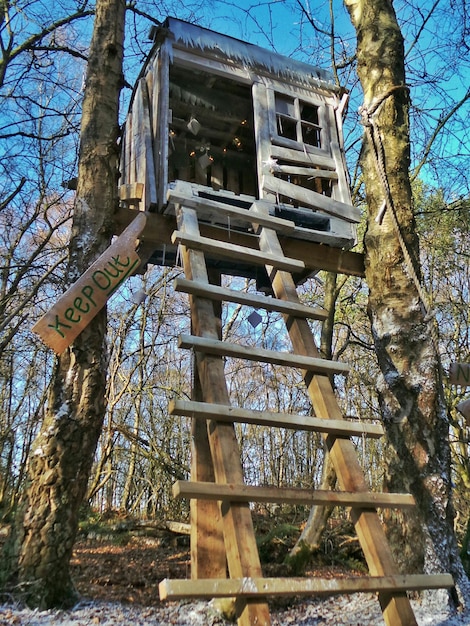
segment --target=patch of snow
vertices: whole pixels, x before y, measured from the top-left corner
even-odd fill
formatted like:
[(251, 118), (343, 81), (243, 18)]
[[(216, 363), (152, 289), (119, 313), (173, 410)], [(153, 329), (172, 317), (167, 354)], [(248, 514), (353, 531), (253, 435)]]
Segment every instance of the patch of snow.
[(238, 62), (249, 68), (261, 67), (266, 70), (279, 76), (289, 77), (295, 80), (309, 84), (323, 85), (334, 90), (335, 86), (332, 74), (327, 71), (288, 57), (283, 56), (249, 43), (173, 18), (168, 18), (165, 24), (174, 36), (176, 42), (181, 42), (184, 46), (219, 52), (225, 56)]
[[(86, 626), (93, 624), (108, 626), (130, 625), (139, 626), (220, 626), (230, 624), (216, 613), (211, 605), (205, 602), (177, 602), (161, 604), (157, 607), (146, 607), (113, 603), (93, 602), (82, 601), (69, 611), (42, 611), (26, 609), (13, 605), (0, 605), (0, 625), (13, 624), (17, 626)], [(322, 599), (308, 599), (282, 610), (275, 609), (271, 610), (272, 626), (382, 626), (384, 622), (377, 598), (372, 594), (356, 594)], [(411, 601), (418, 626), (470, 626), (470, 612), (452, 613), (442, 602), (442, 596), (430, 592), (423, 601)]]
[[(63, 418), (68, 416), (69, 412), (68, 402), (64, 402), (60, 407), (55, 414), (55, 418), (56, 420), (60, 420)], [(67, 373), (67, 377), (68, 376), (72, 374), (72, 370), (68, 370), (70, 371)]]

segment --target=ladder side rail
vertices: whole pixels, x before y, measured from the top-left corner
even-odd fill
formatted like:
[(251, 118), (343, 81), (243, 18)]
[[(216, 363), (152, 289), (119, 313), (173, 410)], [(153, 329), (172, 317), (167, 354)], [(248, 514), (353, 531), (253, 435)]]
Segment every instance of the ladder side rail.
[[(371, 575), (376, 576), (398, 575), (399, 573), (377, 512), (352, 508), (351, 514)], [(325, 440), (342, 490), (363, 492), (369, 490), (367, 483), (353, 444), (350, 440), (326, 435)], [(329, 417), (333, 419), (344, 419), (339, 407), (328, 376), (316, 375), (306, 371), (303, 377), (316, 415)], [(406, 593), (396, 593), (384, 592), (378, 594), (386, 626), (418, 626), (409, 600)], [(320, 356), (308, 323), (306, 319), (286, 317), (286, 324), (295, 352), (304, 355), (318, 358)], [(272, 283), (275, 297), (282, 300), (299, 301), (295, 284), (290, 274), (283, 271), (277, 271), (271, 266), (266, 267)], [(259, 238), (260, 249), (269, 254), (282, 256), (284, 254), (276, 233), (272, 229), (262, 228)], [(255, 205), (250, 209), (255, 213), (261, 209)]]
[[(191, 580), (209, 578), (222, 579), (226, 578), (226, 558), (221, 514), (219, 505), (216, 501), (205, 499), (191, 499), (190, 504), (190, 540), (191, 562)], [(191, 480), (196, 481), (200, 480), (215, 483), (215, 476), (208, 436), (206, 420), (191, 419)], [(193, 378), (192, 397), (193, 401), (202, 400), (202, 391), (197, 368), (193, 366)], [(193, 354), (193, 365), (195, 357)]]
[[(250, 576), (261, 577), (262, 573), (250, 509), (248, 503), (237, 503), (229, 506), (221, 505), (226, 553), (230, 577), (234, 578)], [(229, 423), (219, 423), (211, 420), (207, 423), (209, 440), (216, 481), (222, 483), (243, 482), (243, 473), (238, 445), (233, 424)], [(221, 357), (197, 353), (196, 357), (202, 392), (205, 401), (226, 405), (231, 404), (225, 378), (223, 361)], [(218, 339), (218, 329), (212, 301), (197, 297), (190, 297), (192, 329), (199, 336)], [(239, 626), (250, 626), (254, 624), (261, 626), (269, 626), (271, 622), (268, 605), (264, 601), (254, 602), (241, 601), (237, 606)], [(204, 253), (182, 246), (182, 258), (187, 279), (209, 283)], [(181, 232), (198, 236), (199, 232), (197, 216), (194, 210), (176, 206), (178, 227)]]

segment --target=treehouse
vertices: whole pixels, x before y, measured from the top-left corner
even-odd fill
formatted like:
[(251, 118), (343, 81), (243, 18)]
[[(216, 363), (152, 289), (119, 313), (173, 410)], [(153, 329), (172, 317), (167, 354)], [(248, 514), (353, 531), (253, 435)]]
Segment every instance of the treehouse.
[[(154, 32), (155, 44), (134, 90), (122, 142), (120, 199), (123, 207), (116, 214), (116, 230), (123, 213), (128, 224), (112, 244), (36, 324), (33, 328), (58, 355), (70, 346), (121, 284), (148, 262), (172, 265), (179, 246), (184, 276), (176, 279), (174, 289), (190, 295), (191, 334), (180, 334), (178, 348), (193, 351), (194, 385), (190, 395), (178, 394), (167, 409), (171, 416), (191, 417), (191, 481), (178, 480), (173, 486), (174, 497), (190, 499), (191, 579), (160, 581), (160, 599), (231, 598), (238, 625), (271, 624), (267, 597), (329, 595), (333, 593), (378, 592), (386, 626), (417, 625), (406, 591), (454, 587), (451, 574), (400, 576), (376, 509), (414, 507), (414, 498), (408, 494), (367, 492), (366, 481), (352, 438), (383, 436), (383, 426), (344, 418), (330, 379), (350, 372), (349, 364), (320, 357), (310, 320), (327, 320), (326, 309), (301, 303), (295, 285), (319, 269), (362, 275), (363, 258), (348, 250), (354, 243), (359, 212), (351, 205), (342, 145), (341, 118), (346, 98), (325, 72), (222, 35), (170, 18)], [(369, 569), (369, 576), (336, 579), (263, 577), (250, 508), (254, 502), (278, 505), (348, 507)], [(340, 488), (328, 490), (262, 484), (245, 479), (234, 422), (270, 428), (322, 433)], [(224, 366), (227, 358), (302, 370), (312, 409), (297, 414), (281, 412), (269, 406), (272, 378), (269, 374), (259, 391), (268, 401), (265, 410), (249, 400), (239, 407), (232, 402), (229, 377), (237, 374)], [(234, 303), (257, 314), (258, 310), (280, 313), (292, 347), (289, 351), (264, 348), (264, 331), (249, 345), (232, 342), (223, 327), (220, 302)], [(256, 278), (258, 289), (271, 297), (219, 281), (221, 273)]]
[[(417, 625), (406, 591), (451, 588), (455, 584), (449, 574), (400, 576), (377, 510), (414, 508), (414, 498), (408, 494), (369, 492), (353, 438), (383, 436), (383, 425), (345, 419), (330, 378), (349, 374), (349, 364), (320, 357), (310, 320), (323, 321), (329, 316), (325, 309), (302, 303), (295, 287), (303, 278), (321, 269), (362, 276), (363, 256), (351, 251), (360, 214), (350, 200), (342, 143), (341, 123), (346, 97), (326, 72), (172, 18), (154, 32), (155, 43), (134, 90), (122, 140), (120, 200), (122, 205), (115, 217), (118, 237), (33, 328), (58, 355), (71, 345), (120, 285), (148, 262), (173, 266), (178, 247), (184, 274), (175, 280), (174, 289), (190, 295), (191, 334), (180, 334), (178, 348), (192, 351), (194, 371), (191, 394), (176, 394), (167, 411), (171, 416), (191, 417), (191, 479), (173, 484), (174, 497), (190, 499), (191, 579), (160, 581), (160, 599), (231, 598), (238, 625), (271, 624), (267, 597), (326, 595), (334, 593), (378, 592), (386, 626)], [(255, 502), (275, 505), (348, 507), (369, 571), (369, 576), (336, 579), (263, 577), (250, 506)], [(267, 428), (322, 433), (338, 480), (338, 489), (323, 490), (286, 485), (253, 484), (253, 477), (246, 481), (234, 422)], [(306, 412), (303, 400), (300, 413), (280, 412), (269, 404), (272, 381), (271, 370), (258, 389), (267, 407), (247, 399), (237, 406), (229, 393), (238, 368), (224, 368), (227, 358), (301, 370), (311, 407)], [(223, 327), (220, 302), (236, 303), (245, 309), (246, 319), (256, 327), (258, 311), (275, 311), (283, 319), (291, 350), (266, 349), (263, 333), (255, 333), (249, 345), (236, 342)], [(260, 294), (237, 283), (222, 285), (220, 273), (255, 278)]]
[[(122, 139), (120, 193), (122, 205), (171, 216), (179, 203), (197, 208), (200, 219), (223, 229), (253, 232), (253, 223), (247, 216), (254, 203), (275, 220), (279, 228), (285, 223), (291, 237), (349, 250), (354, 244), (359, 212), (351, 203), (343, 149), (342, 116), (347, 97), (328, 72), (212, 31), (169, 17), (162, 26), (151, 31), (154, 44), (134, 89)], [(207, 259), (225, 273), (253, 276), (252, 265), (211, 259)], [(169, 243), (153, 251), (150, 261), (162, 265), (174, 263), (176, 247)]]

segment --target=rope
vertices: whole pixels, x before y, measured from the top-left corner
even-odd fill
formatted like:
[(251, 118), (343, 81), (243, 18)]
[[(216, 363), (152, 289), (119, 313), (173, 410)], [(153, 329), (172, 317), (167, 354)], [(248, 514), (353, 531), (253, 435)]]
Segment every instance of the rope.
[(405, 85), (392, 87), (383, 94), (368, 108), (363, 105), (360, 109), (361, 120), (373, 155), (377, 173), (381, 182), (384, 194), (384, 200), (375, 221), (381, 224), (387, 209), (395, 228), (407, 271), (414, 284), (425, 313), (425, 321), (431, 324), (430, 329), (431, 337), (437, 354), (439, 354), (439, 340), (436, 320), (429, 304), (429, 299), (418, 277), (408, 248), (402, 234), (390, 188), (385, 165), (385, 153), (383, 143), (373, 117), (383, 102), (397, 90), (408, 89)]

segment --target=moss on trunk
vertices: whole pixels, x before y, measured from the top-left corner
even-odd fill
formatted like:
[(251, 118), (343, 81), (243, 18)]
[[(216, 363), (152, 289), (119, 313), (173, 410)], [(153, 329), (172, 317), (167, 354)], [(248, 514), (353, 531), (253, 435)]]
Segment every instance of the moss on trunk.
[[(34, 443), (28, 466), (28, 480), (11, 547), (10, 575), (18, 584), (24, 598), (29, 604), (43, 608), (71, 606), (76, 600), (76, 593), (70, 576), (69, 565), (78, 525), (79, 509), (85, 494), (96, 447), (105, 414), (106, 368), (105, 336), (106, 332), (106, 314), (102, 311), (59, 358), (54, 375), (46, 418)], [(78, 184), (69, 254), (68, 274), (71, 282), (84, 272), (109, 245), (113, 215), (117, 206), (117, 143), (119, 94), (123, 83), (122, 74), (125, 4), (124, 0), (98, 0), (88, 66), (82, 116)]]

